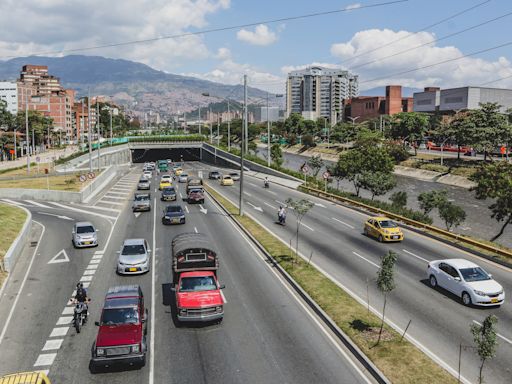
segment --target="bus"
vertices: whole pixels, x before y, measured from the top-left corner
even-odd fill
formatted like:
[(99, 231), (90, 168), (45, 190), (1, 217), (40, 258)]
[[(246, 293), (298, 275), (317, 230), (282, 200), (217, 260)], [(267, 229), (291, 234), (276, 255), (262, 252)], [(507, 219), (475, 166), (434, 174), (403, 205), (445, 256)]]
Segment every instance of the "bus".
[(160, 171), (161, 172), (167, 172), (168, 170), (168, 161), (166, 160), (158, 160), (158, 168)]

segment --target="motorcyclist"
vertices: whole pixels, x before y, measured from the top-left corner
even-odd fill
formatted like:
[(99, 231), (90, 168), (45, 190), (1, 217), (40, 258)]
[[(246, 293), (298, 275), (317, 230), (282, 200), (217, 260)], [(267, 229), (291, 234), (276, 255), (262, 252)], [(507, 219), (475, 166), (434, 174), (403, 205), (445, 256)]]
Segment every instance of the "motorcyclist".
[(269, 182), (268, 177), (265, 177), (264, 182), (264, 186), (265, 188), (269, 188)]
[(84, 305), (85, 310), (84, 317), (84, 322), (87, 321), (88, 313), (88, 305), (89, 299), (87, 295), (87, 290), (83, 287), (83, 283), (79, 282), (77, 285), (76, 289), (75, 302), (78, 303), (83, 303)]
[(285, 224), (286, 214), (285, 208), (282, 206), (279, 207), (278, 215), (278, 219), (280, 224)]

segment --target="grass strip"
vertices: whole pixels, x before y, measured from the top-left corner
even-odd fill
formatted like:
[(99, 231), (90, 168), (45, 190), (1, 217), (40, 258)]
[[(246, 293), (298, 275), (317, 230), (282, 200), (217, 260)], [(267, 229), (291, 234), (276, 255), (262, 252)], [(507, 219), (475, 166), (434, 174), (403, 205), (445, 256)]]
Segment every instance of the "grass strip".
[[(51, 176), (45, 177), (24, 178), (8, 180), (0, 180), (0, 188), (10, 188), (33, 189), (44, 189), (74, 192), (78, 192), (91, 182), (89, 178), (83, 183), (79, 181), (80, 174)], [(101, 172), (96, 171), (97, 177)]]
[(301, 258), (294, 258), (289, 248), (268, 231), (246, 215), (241, 217), (238, 214), (238, 208), (214, 190), (206, 185), (206, 190), (218, 200), (236, 221), (244, 226), (292, 277), (371, 360), (384, 374), (388, 379), (397, 384), (424, 383), (457, 383), (456, 379), (407, 340), (401, 340), (401, 335), (385, 324), (384, 340), (379, 346), (374, 347), (380, 322), (380, 318), (373, 314), (314, 267)]
[[(3, 258), (21, 230), (25, 222), (27, 215), (23, 209), (6, 204), (0, 203), (0, 216), (2, 225), (0, 227), (0, 239), (3, 239), (0, 243), (0, 266), (3, 266)], [(7, 274), (0, 267), (0, 288)]]

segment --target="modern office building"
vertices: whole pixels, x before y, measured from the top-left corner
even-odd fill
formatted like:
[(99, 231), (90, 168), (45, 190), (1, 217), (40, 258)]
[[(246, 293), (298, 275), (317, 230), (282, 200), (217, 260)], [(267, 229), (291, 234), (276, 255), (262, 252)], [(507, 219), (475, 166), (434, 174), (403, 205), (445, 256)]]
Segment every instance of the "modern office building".
[(267, 107), (265, 106), (260, 106), (262, 107), (258, 107), (255, 111), (255, 121), (258, 122), (267, 122), (265, 121), (275, 122), (279, 120), (279, 107), (275, 107), (269, 106), (268, 109), (268, 113), (267, 111)]
[(442, 89), (435, 87), (426, 87), (423, 92), (414, 93), (414, 105), (413, 110), (416, 112), (438, 112), (448, 114), (454, 113), (459, 110), (468, 109), (477, 109), (481, 103), (494, 102), (498, 103), (501, 107), (500, 111), (504, 113), (507, 109), (512, 107), (512, 90), (508, 89), (477, 87), (468, 86), (459, 88)]
[(286, 99), (286, 114), (287, 118), (291, 113), (301, 113), (305, 119), (315, 120), (320, 117), (326, 118), (333, 124), (343, 118), (343, 108), (344, 100), (358, 96), (359, 92), (358, 83), (358, 76), (352, 74), (345, 70), (324, 68), (315, 66), (301, 70), (291, 72), (288, 74)]
[(18, 109), (18, 87), (16, 82), (0, 81), (0, 100), (5, 101), (6, 103), (6, 107), (7, 111), (13, 114), (16, 114)]

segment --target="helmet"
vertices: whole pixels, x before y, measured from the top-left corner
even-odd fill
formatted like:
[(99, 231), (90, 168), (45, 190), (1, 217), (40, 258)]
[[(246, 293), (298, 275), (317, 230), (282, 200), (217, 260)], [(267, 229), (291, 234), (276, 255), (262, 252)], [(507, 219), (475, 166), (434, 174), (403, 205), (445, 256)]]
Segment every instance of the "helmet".
[(77, 289), (83, 288), (83, 284), (84, 283), (81, 282), (77, 283), (76, 288), (77, 286)]

